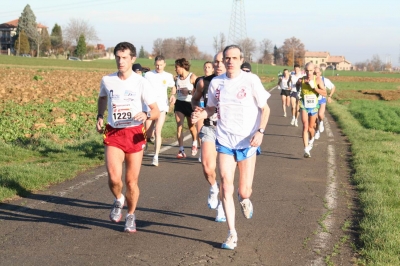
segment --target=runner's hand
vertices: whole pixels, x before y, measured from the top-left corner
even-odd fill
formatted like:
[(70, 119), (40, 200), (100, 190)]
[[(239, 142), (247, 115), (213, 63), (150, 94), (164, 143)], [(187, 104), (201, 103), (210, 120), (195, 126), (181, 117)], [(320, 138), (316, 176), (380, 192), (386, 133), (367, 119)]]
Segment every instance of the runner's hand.
[(250, 144), (253, 147), (257, 147), (261, 145), (263, 138), (264, 134), (261, 133), (257, 131), (253, 137), (252, 138)]
[(98, 133), (102, 134), (104, 132), (103, 127), (103, 118), (98, 118), (96, 125), (96, 129)]
[(175, 104), (176, 100), (175, 96), (173, 95), (171, 95), (170, 100), (169, 99), (170, 104)]
[(138, 121), (143, 122), (147, 120), (147, 114), (144, 112), (140, 112), (138, 113), (134, 116), (134, 120)]
[(192, 112), (191, 119), (193, 124), (202, 119), (206, 119), (207, 117), (207, 113), (204, 108), (199, 107), (195, 107), (197, 108)]

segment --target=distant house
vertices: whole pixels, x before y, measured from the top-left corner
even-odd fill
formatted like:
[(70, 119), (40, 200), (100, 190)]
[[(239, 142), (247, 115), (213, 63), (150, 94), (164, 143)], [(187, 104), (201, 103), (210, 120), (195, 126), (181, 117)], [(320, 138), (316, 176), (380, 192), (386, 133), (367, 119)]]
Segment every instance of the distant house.
[(305, 63), (309, 62), (313, 62), (314, 64), (319, 66), (323, 65), (327, 66), (327, 68), (333, 67), (338, 70), (352, 70), (352, 63), (347, 60), (346, 60), (344, 56), (331, 56), (329, 52), (314, 52), (306, 51), (305, 54)]
[[(16, 19), (11, 21), (0, 24), (0, 46), (2, 53), (7, 53), (8, 48), (9, 49), (13, 50), (14, 48), (14, 42), (13, 37), (16, 35), (17, 31), (18, 23), (19, 19)], [(43, 28), (47, 28), (46, 26), (39, 23), (37, 25), (38, 32), (39, 31), (40, 33)]]

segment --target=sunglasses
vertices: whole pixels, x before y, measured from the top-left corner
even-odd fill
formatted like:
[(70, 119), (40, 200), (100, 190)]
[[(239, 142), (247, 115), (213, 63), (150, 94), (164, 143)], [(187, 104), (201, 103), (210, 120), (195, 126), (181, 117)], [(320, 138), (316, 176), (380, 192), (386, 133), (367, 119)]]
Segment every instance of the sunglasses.
[(249, 70), (242, 70), (245, 72), (252, 72)]

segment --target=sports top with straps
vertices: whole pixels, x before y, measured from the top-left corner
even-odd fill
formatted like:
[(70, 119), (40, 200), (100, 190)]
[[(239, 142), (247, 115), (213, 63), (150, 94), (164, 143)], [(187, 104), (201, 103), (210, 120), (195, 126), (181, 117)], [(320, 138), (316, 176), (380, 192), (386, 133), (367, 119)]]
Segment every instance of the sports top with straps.
[(304, 107), (309, 108), (314, 108), (318, 106), (318, 102), (317, 99), (319, 95), (319, 94), (313, 89), (317, 87), (316, 78), (316, 76), (314, 76), (314, 78), (311, 84), (313, 84), (313, 86), (310, 85), (310, 83), (306, 83), (304, 78), (302, 79), (301, 90), (300, 95), (301, 93), (301, 97)]
[(189, 73), (186, 78), (182, 80), (179, 75), (176, 81), (177, 94), (177, 98), (176, 99), (180, 101), (191, 102), (192, 94), (192, 93), (194, 86), (191, 82), (191, 79), (192, 73)]
[(309, 95), (313, 94), (317, 96), (320, 95), (313, 89), (317, 87), (316, 78), (316, 76), (314, 76), (314, 81), (313, 79), (314, 87), (312, 88), (309, 83), (305, 83), (304, 77), (302, 80), (301, 93), (301, 97), (304, 98), (304, 95)]
[[(208, 96), (208, 91), (209, 85), (211, 81), (216, 75), (214, 74), (211, 75), (203, 78), (203, 83), (204, 83), (202, 95), (204, 99), (204, 106), (207, 106)], [(213, 116), (204, 120), (204, 125), (209, 126), (215, 126), (217, 122), (216, 120), (217, 120), (215, 113)]]

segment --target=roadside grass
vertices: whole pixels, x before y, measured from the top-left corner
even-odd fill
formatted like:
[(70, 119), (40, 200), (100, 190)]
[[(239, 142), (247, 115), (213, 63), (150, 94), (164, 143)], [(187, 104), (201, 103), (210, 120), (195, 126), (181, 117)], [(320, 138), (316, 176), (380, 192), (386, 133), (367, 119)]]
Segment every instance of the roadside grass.
[(0, 202), (13, 197), (18, 196), (23, 197), (34, 191), (41, 190), (49, 186), (75, 177), (78, 173), (102, 164), (104, 160), (102, 138), (99, 134), (93, 133), (82, 139), (71, 144), (60, 144), (51, 139), (43, 138), (36, 140), (30, 140), (23, 143), (7, 143), (2, 140), (0, 140), (0, 179)]
[[(398, 119), (398, 115), (382, 117), (378, 120), (374, 119), (375, 115), (382, 108), (389, 112), (394, 112), (385, 103), (367, 102), (355, 100), (345, 104), (337, 102), (328, 105), (329, 110), (336, 120), (351, 143), (353, 175), (352, 179), (357, 187), (363, 216), (359, 224), (360, 228), (360, 238), (362, 246), (358, 247), (358, 251), (363, 257), (363, 263), (374, 265), (400, 265), (400, 191), (400, 137), (397, 133), (389, 132), (393, 130), (390, 121), (386, 122), (380, 120), (387, 120)], [(370, 126), (371, 120), (375, 122)]]

